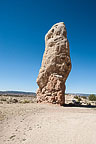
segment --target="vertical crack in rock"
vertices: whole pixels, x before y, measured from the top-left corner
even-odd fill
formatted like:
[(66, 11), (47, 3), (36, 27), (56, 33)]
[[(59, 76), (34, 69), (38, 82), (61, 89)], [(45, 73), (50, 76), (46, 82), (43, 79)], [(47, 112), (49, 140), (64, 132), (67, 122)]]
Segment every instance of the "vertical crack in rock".
[(40, 69), (39, 74), (37, 78), (37, 83), (39, 87), (39, 88), (37, 91), (37, 102), (43, 102), (56, 103), (62, 105), (64, 105), (65, 101), (65, 82), (71, 70), (71, 62), (69, 48), (69, 43), (67, 38), (67, 34), (65, 24), (62, 22), (61, 22), (52, 26), (52, 27), (48, 32), (45, 37), (45, 51), (43, 56), (42, 65)]

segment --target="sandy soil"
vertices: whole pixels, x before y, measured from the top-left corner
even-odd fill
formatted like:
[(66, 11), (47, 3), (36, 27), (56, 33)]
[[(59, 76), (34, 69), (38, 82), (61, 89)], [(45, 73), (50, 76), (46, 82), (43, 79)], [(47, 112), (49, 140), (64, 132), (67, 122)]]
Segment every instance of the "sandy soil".
[(61, 107), (57, 105), (45, 104), (0, 104), (0, 144), (96, 144), (96, 109), (83, 108), (75, 107)]

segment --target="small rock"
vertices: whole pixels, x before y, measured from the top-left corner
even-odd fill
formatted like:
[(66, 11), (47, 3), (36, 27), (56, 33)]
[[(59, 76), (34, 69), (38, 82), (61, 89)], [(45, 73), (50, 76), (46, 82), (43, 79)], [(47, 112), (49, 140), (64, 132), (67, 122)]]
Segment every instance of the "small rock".
[(10, 135), (10, 139), (12, 139), (17, 135), (12, 135), (11, 137)]

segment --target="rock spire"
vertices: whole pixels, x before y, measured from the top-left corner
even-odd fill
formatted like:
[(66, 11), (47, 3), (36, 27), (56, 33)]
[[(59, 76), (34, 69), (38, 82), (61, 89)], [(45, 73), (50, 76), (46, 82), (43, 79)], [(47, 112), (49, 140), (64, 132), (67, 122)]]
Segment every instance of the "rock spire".
[(39, 87), (39, 88), (37, 91), (37, 102), (43, 102), (56, 103), (62, 105), (64, 105), (65, 101), (65, 83), (68, 76), (71, 70), (71, 63), (69, 47), (69, 43), (67, 38), (67, 34), (65, 24), (62, 22), (61, 22), (52, 26), (52, 27), (48, 32), (45, 37), (45, 51), (43, 57), (42, 64), (40, 69), (39, 74), (37, 78), (37, 83)]

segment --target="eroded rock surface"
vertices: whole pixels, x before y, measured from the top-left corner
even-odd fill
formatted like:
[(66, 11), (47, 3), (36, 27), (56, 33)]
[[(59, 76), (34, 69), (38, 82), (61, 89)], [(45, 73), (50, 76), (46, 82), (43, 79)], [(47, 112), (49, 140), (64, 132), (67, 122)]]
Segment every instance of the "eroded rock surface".
[(45, 51), (43, 57), (41, 69), (40, 68), (39, 74), (37, 78), (37, 83), (39, 87), (39, 88), (37, 91), (37, 102), (43, 102), (56, 103), (62, 105), (65, 103), (65, 82), (68, 76), (70, 71), (71, 71), (71, 62), (69, 48), (69, 43), (67, 39), (67, 34), (65, 26), (66, 25), (62, 22), (61, 22), (52, 26), (52, 27), (48, 32), (45, 37)]

